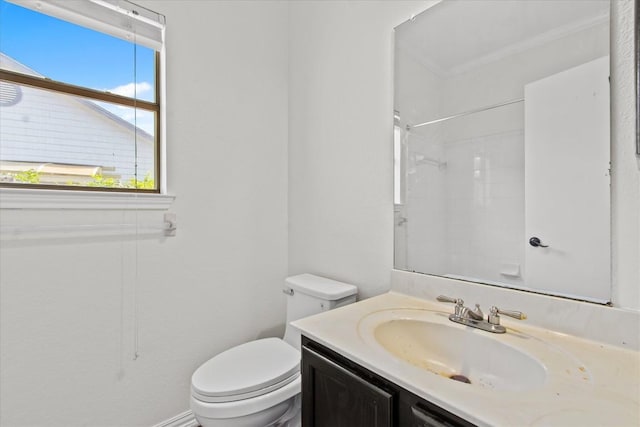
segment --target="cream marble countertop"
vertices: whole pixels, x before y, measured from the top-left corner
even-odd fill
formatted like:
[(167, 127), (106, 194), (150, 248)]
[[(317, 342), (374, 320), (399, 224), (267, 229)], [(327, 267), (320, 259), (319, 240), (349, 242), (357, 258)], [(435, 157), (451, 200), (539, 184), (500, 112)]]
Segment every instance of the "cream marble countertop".
[[(640, 352), (532, 326), (525, 321), (511, 320), (502, 316), (502, 324), (507, 327), (507, 334), (494, 334), (449, 322), (446, 316), (452, 312), (453, 305), (430, 301), (394, 292), (389, 293), (293, 322), (302, 334), (322, 344), (404, 388), (479, 426), (640, 426)], [(392, 310), (399, 316), (408, 309), (429, 312), (439, 322), (448, 322), (452, 327), (466, 329), (471, 333), (486, 334), (506, 345), (521, 349), (542, 363), (546, 371), (546, 380), (538, 386), (522, 389), (495, 389), (457, 382), (395, 357), (374, 343), (368, 331), (375, 326), (376, 313)]]

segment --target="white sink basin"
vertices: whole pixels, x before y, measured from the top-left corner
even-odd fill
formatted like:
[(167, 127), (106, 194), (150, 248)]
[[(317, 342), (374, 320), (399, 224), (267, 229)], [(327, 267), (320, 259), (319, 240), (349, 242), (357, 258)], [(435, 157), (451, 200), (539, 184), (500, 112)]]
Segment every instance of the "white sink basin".
[(499, 391), (525, 391), (541, 387), (547, 382), (550, 372), (543, 359), (554, 362), (552, 372), (566, 371), (564, 375), (573, 371), (584, 376), (583, 380), (590, 380), (586, 371), (575, 369), (579, 362), (565, 354), (560, 353), (552, 347), (533, 337), (511, 330), (504, 334), (495, 334), (450, 322), (445, 313), (422, 310), (402, 309), (377, 312), (364, 317), (359, 323), (358, 332), (361, 338), (375, 350), (384, 352), (397, 362), (409, 364), (424, 372), (435, 374), (444, 378), (459, 381), (461, 385)]
[(450, 326), (418, 320), (398, 319), (379, 324), (374, 333), (376, 340), (388, 351), (397, 357), (417, 366), (442, 376), (497, 390), (524, 390), (541, 386), (545, 382), (546, 374), (544, 366), (532, 357), (514, 348), (503, 344), (487, 336)]

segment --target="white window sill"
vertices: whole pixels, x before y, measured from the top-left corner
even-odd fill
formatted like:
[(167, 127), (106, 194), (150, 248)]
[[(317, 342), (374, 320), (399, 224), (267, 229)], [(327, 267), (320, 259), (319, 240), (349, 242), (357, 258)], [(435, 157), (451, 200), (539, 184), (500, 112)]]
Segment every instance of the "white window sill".
[(0, 188), (0, 209), (68, 209), (101, 210), (168, 210), (175, 199), (175, 196), (163, 194), (103, 192), (85, 191), (52, 190), (30, 189)]

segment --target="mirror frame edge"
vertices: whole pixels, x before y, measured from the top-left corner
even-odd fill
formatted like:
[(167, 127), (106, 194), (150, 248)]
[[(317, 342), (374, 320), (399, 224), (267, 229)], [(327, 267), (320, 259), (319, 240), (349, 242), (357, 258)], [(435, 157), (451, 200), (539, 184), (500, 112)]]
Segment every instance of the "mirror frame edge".
[(635, 24), (634, 28), (635, 38), (635, 75), (636, 97), (636, 156), (640, 156), (640, 0), (635, 0)]

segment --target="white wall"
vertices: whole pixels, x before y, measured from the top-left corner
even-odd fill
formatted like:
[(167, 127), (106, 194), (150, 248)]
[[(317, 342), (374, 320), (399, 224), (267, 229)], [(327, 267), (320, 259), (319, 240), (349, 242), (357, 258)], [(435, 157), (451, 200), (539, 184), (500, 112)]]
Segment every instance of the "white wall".
[[(287, 268), (287, 3), (255, 2), (141, 1), (140, 3), (167, 16), (169, 191), (178, 197), (171, 211), (178, 215), (178, 236), (161, 241), (157, 239), (91, 238), (2, 241), (0, 248), (0, 426), (149, 426), (187, 410), (192, 370), (214, 354), (255, 337), (280, 334), (284, 320), (284, 297), (280, 290)], [(141, 225), (158, 225), (163, 213), (28, 211), (0, 211), (2, 226), (26, 225), (136, 222), (136, 214)], [(133, 360), (137, 313), (139, 358)]]
[(388, 291), (393, 258), (392, 139), (393, 118), (392, 83), (393, 58), (392, 28), (424, 9), (431, 1), (363, 1), (355, 2), (333, 1), (302, 1), (290, 3), (289, 180), (289, 273), (309, 272), (320, 273), (358, 285), (361, 298)]

